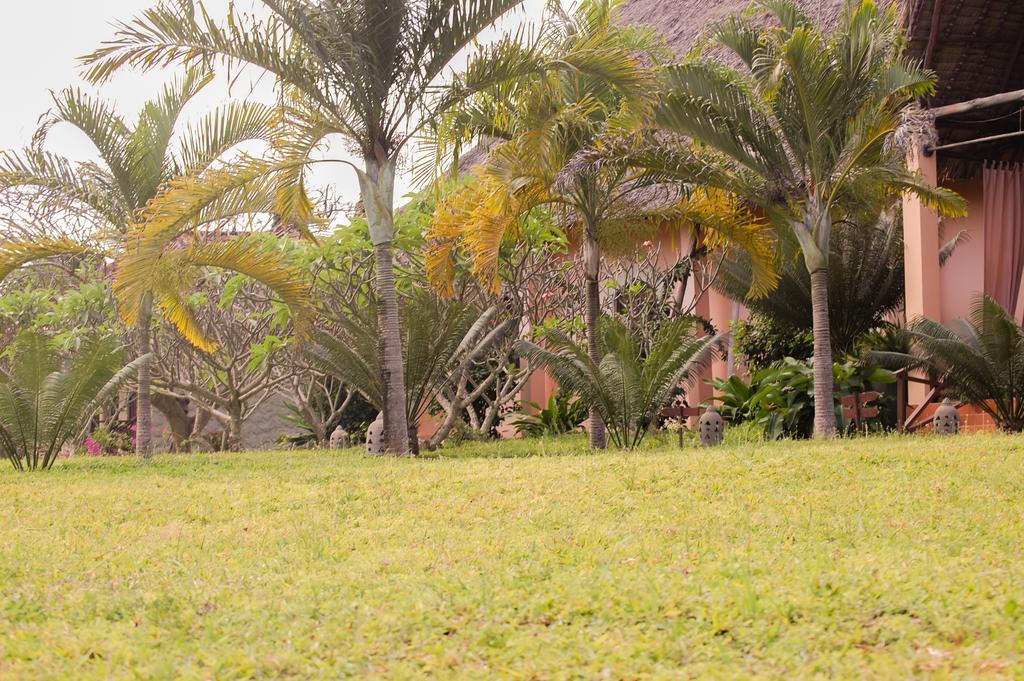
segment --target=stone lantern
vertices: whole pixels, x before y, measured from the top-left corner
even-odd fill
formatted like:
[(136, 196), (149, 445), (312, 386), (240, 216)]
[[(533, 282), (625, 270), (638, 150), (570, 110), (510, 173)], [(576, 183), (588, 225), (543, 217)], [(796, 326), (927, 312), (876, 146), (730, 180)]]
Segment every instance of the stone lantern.
[(366, 436), (366, 446), (367, 450), (370, 454), (379, 455), (383, 454), (386, 448), (385, 441), (383, 412), (381, 412), (373, 423), (369, 426)]
[(959, 433), (960, 423), (960, 419), (957, 409), (953, 404), (950, 399), (946, 398), (935, 412), (933, 422), (933, 428), (935, 433), (944, 435), (955, 434)]
[(708, 408), (705, 412), (699, 419), (699, 432), (701, 445), (706, 446), (714, 446), (722, 444), (724, 437), (725, 423), (722, 417), (713, 406)]
[(329, 447), (334, 450), (343, 449), (349, 447), (350, 442), (348, 434), (340, 425), (332, 432), (329, 441)]

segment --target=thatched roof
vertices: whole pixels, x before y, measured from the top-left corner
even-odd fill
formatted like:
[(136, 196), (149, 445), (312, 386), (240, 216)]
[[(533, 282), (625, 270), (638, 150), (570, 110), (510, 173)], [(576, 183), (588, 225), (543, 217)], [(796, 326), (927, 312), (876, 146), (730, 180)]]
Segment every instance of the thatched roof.
[[(909, 54), (937, 72), (939, 82), (938, 93), (926, 106), (938, 106), (1024, 88), (1024, 0), (891, 0), (898, 2), (909, 39)], [(706, 35), (708, 27), (732, 14), (744, 11), (750, 4), (750, 0), (627, 0), (622, 10), (623, 20), (629, 24), (644, 24), (658, 28), (681, 57)], [(938, 121), (940, 144), (1021, 130), (1020, 104), (1012, 104)], [(940, 153), (943, 175), (957, 177), (969, 176), (977, 172), (983, 159), (1024, 161), (1024, 139), (993, 142)], [(797, 0), (814, 19), (826, 25), (836, 23), (847, 0)]]
[[(1024, 1), (1015, 0), (904, 0), (904, 10), (911, 54), (936, 71), (939, 77), (938, 92), (928, 105), (940, 106), (1024, 88)], [(1020, 102), (943, 119), (937, 122), (941, 143), (949, 143), (1021, 130)], [(1024, 161), (1024, 142), (1017, 138), (939, 152), (939, 157), (945, 176), (963, 177), (975, 174), (984, 160)]]
[[(709, 26), (729, 16), (743, 12), (750, 4), (750, 0), (627, 0), (621, 11), (623, 21), (628, 25), (645, 25), (654, 27), (661, 32), (678, 54), (683, 55), (696, 45), (705, 34)], [(846, 0), (798, 0), (798, 4), (814, 19), (830, 24), (837, 22)]]

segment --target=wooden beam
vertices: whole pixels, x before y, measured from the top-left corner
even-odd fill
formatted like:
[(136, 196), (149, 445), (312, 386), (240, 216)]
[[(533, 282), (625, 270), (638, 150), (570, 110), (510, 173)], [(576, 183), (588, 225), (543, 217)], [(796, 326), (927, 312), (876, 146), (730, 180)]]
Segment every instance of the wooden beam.
[(1000, 140), (1024, 136), (1024, 130), (1015, 132), (989, 136), (981, 138), (946, 144), (937, 146), (925, 145), (924, 152), (925, 156), (930, 156), (938, 151), (945, 150)]
[(928, 109), (934, 118), (938, 118), (965, 113), (998, 105), (1024, 101), (1024, 89), (1006, 92), (990, 96), (978, 98), (964, 102)]

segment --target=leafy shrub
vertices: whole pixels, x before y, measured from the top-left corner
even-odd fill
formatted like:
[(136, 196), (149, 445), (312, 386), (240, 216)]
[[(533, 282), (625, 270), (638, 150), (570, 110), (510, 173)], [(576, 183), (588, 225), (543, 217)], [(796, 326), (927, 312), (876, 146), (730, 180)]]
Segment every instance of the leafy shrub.
[(145, 357), (140, 358), (123, 368), (120, 342), (109, 336), (86, 338), (62, 368), (60, 355), (52, 338), (36, 332), (21, 332), (13, 344), (9, 371), (0, 371), (0, 452), (19, 470), (50, 469), (64, 445), (82, 431), (99, 407), (112, 398)]
[(701, 325), (696, 319), (688, 317), (671, 320), (658, 329), (649, 343), (635, 334), (617, 317), (605, 316), (599, 321), (604, 354), (597, 365), (590, 358), (586, 348), (560, 332), (554, 331), (545, 336), (547, 349), (529, 341), (518, 341), (518, 351), (538, 365), (549, 369), (563, 391), (580, 395), (580, 403), (587, 409), (594, 405), (603, 418), (612, 441), (617, 447), (633, 449), (639, 445), (661, 410), (672, 398), (679, 385), (694, 380), (702, 369), (709, 364), (720, 344), (720, 336), (698, 336)]
[(517, 429), (519, 433), (533, 437), (565, 434), (576, 430), (588, 417), (588, 412), (584, 404), (577, 396), (568, 393), (558, 392), (549, 397), (546, 407), (534, 401), (528, 401), (524, 403), (533, 409), (535, 413), (523, 413), (515, 415), (512, 422)]
[[(713, 399), (721, 403), (723, 417), (733, 423), (751, 421), (758, 424), (768, 439), (791, 438), (809, 438), (813, 432), (814, 407), (813, 362), (786, 358), (782, 362), (754, 373), (749, 383), (737, 376), (713, 381), (715, 388), (721, 395)], [(895, 383), (896, 376), (884, 368), (851, 362), (833, 364), (833, 372), (836, 388), (834, 395), (837, 420), (841, 430), (848, 430), (852, 424), (844, 424), (841, 401), (844, 396), (869, 391), (874, 384)]]
[(87, 453), (94, 456), (103, 455), (124, 455), (134, 453), (136, 446), (135, 438), (136, 426), (120, 423), (112, 426), (105, 426), (94, 429), (85, 439), (85, 446)]
[(736, 322), (732, 327), (735, 352), (742, 357), (750, 370), (754, 371), (771, 366), (788, 357), (804, 360), (813, 356), (813, 333), (808, 329), (795, 329), (779, 324), (770, 316), (754, 312), (748, 319)]
[(913, 346), (912, 355), (896, 353), (877, 353), (883, 359), (903, 359), (906, 365), (922, 363), (952, 385), (961, 399), (975, 405), (993, 418), (1000, 429), (1019, 432), (1024, 429), (1024, 330), (1011, 314), (993, 299), (984, 295), (977, 298), (968, 320), (960, 320), (949, 327), (929, 319), (917, 319), (911, 325), (908, 333)]

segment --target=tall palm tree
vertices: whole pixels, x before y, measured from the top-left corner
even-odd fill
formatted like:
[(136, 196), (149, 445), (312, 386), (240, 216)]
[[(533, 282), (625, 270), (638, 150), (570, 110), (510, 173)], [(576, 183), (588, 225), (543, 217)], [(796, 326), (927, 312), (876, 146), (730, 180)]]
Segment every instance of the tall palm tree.
[[(249, 64), (273, 75), (280, 84), (289, 113), (289, 135), (278, 142), (285, 163), (276, 167), (280, 185), (279, 210), (288, 220), (302, 224), (312, 218), (312, 207), (304, 192), (304, 174), (314, 154), (330, 136), (342, 136), (361, 158), (362, 168), (341, 157), (332, 160), (351, 165), (357, 176), (375, 253), (385, 407), (386, 443), (391, 454), (407, 453), (409, 443), (398, 302), (393, 271), (394, 197), (396, 169), (402, 152), (426, 123), (471, 93), (541, 67), (533, 50), (521, 47), (519, 37), (507, 37), (486, 50), (461, 73), (451, 72), (451, 63), (490, 25), (523, 2), (516, 0), (262, 0), (270, 14), (265, 17), (233, 11), (223, 24), (212, 19), (199, 0), (160, 4), (119, 27), (114, 39), (84, 59), (89, 78), (100, 82), (125, 65), (148, 70), (175, 62)], [(252, 168), (236, 174), (236, 185), (250, 183), (267, 169)], [(569, 70), (581, 65), (559, 62), (548, 67)]]
[(829, 257), (834, 224), (870, 204), (880, 205), (886, 198), (908, 191), (947, 215), (961, 215), (965, 209), (963, 200), (952, 192), (930, 186), (907, 169), (897, 133), (916, 99), (934, 92), (934, 76), (901, 56), (904, 44), (894, 3), (882, 11), (873, 0), (850, 1), (832, 35), (824, 33), (793, 0), (762, 0), (756, 4), (774, 19), (770, 26), (745, 17), (733, 17), (714, 28), (710, 42), (733, 53), (741, 65), (735, 68), (718, 61), (700, 58), (663, 70), (665, 92), (654, 112), (658, 128), (688, 141), (666, 146), (663, 138), (636, 153), (631, 160), (664, 177), (700, 182), (731, 193), (758, 209), (781, 229), (790, 230), (798, 242), (810, 278), (814, 338), (815, 436), (826, 437), (835, 434), (828, 301)]
[[(699, 215), (702, 222), (749, 247), (758, 266), (769, 262), (771, 253), (762, 231), (749, 222), (735, 221), (736, 213), (722, 214), (722, 204), (696, 200), (673, 186), (651, 186), (630, 169), (619, 164), (601, 163), (598, 151), (603, 139), (646, 120), (658, 83), (647, 65), (659, 57), (659, 46), (650, 33), (623, 28), (617, 18), (618, 0), (583, 0), (572, 15), (561, 15), (541, 48), (554, 59), (580, 59), (585, 55), (601, 54), (608, 67), (599, 72), (539, 73), (514, 85), (488, 90), (450, 112), (434, 131), (439, 152), (454, 148), (457, 154), (461, 141), (490, 139), (495, 144), (477, 173), (477, 183), (451, 195), (435, 216), (427, 262), (432, 279), (443, 287), (451, 282), (454, 249), (465, 246), (477, 274), (498, 286), (498, 255), (502, 242), (515, 235), (521, 217), (540, 204), (552, 208), (574, 241), (581, 244), (586, 285), (586, 321), (588, 348), (592, 362), (599, 363), (603, 354), (599, 322), (601, 311), (599, 278), (602, 252), (637, 243), (659, 227)], [(606, 428), (596, 404), (590, 414), (590, 441), (593, 448), (606, 447)]]
[[(28, 192), (39, 201), (50, 202), (61, 210), (85, 214), (97, 228), (89, 240), (28, 232), (0, 236), (0, 280), (22, 264), (70, 253), (100, 250), (116, 259), (115, 289), (124, 321), (135, 328), (139, 356), (137, 401), (138, 453), (145, 458), (152, 454), (150, 329), (155, 305), (198, 347), (212, 350), (212, 344), (192, 318), (185, 303), (183, 289), (202, 267), (227, 267), (266, 282), (299, 311), (305, 304), (301, 281), (279, 256), (251, 237), (228, 241), (192, 236), (199, 223), (214, 223), (231, 216), (213, 206), (168, 225), (155, 207), (162, 192), (183, 178), (218, 171), (216, 164), (245, 141), (270, 140), (279, 115), (273, 108), (249, 102), (231, 103), (186, 126), (178, 124), (184, 108), (213, 78), (208, 72), (189, 70), (184, 76), (170, 80), (159, 96), (145, 104), (132, 127), (109, 104), (74, 88), (54, 94), (54, 108), (44, 119), (29, 148), (21, 152), (0, 152), (0, 192)], [(69, 124), (84, 134), (94, 146), (99, 160), (76, 163), (44, 149), (48, 133), (57, 124)], [(155, 230), (163, 230), (159, 245), (144, 236)]]

